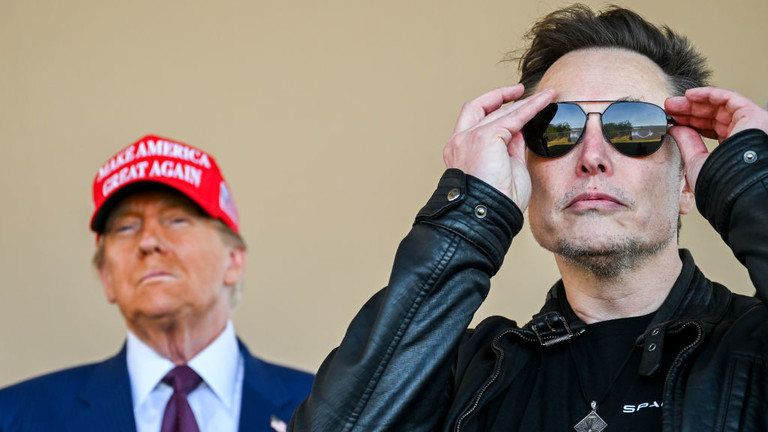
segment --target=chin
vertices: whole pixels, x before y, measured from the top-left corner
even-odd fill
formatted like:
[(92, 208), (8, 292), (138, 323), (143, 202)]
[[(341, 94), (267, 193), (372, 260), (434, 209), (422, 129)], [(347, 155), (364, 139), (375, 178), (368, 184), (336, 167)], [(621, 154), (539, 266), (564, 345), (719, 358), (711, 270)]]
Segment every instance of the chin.
[(142, 315), (145, 319), (156, 320), (170, 319), (180, 314), (182, 307), (178, 298), (173, 296), (158, 296), (156, 295), (141, 307), (136, 313)]
[(609, 249), (624, 236), (612, 232), (599, 224), (592, 224), (598, 226), (589, 226), (575, 230), (570, 228), (568, 232), (564, 232), (554, 225), (547, 229), (542, 229), (531, 221), (531, 231), (535, 240), (544, 248), (556, 254), (565, 244), (574, 249), (588, 251), (592, 251), (597, 253), (601, 250)]
[(552, 251), (566, 260), (588, 270), (595, 275), (602, 278), (610, 278), (615, 277), (627, 270), (633, 269), (650, 257), (655, 255), (664, 249), (670, 243), (671, 239), (664, 239), (657, 241), (642, 241), (636, 238), (626, 237), (608, 237), (599, 242), (593, 241), (579, 242), (572, 239), (560, 239)]

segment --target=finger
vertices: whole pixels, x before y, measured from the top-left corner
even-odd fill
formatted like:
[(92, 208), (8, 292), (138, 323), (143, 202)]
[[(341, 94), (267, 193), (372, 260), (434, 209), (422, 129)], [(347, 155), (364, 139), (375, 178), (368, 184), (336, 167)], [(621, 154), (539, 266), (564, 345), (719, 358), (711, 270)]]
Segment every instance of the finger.
[(508, 144), (512, 136), (519, 133), (522, 129), (524, 125), (551, 102), (555, 95), (554, 89), (545, 89), (523, 100), (518, 101), (513, 104), (506, 106), (489, 116), (478, 124), (477, 128), (481, 128), (491, 133), (505, 137), (504, 143)]
[(664, 103), (664, 108), (668, 115), (690, 115), (692, 108), (692, 102), (684, 96), (674, 96), (666, 99)]
[[(757, 128), (768, 132), (768, 112), (738, 92), (712, 87), (703, 87), (688, 90), (685, 95), (686, 102), (682, 102), (679, 98), (669, 98), (669, 112), (679, 124), (684, 124), (697, 128), (706, 136), (721, 141), (741, 131), (752, 128)], [(681, 119), (681, 115), (689, 117)]]
[(466, 103), (462, 108), (453, 133), (456, 133), (465, 130), (475, 125), (489, 114), (495, 111), (503, 105), (520, 97), (524, 92), (524, 88), (522, 84), (516, 84), (516, 85), (498, 88), (484, 94)]
[(697, 118), (704, 118), (711, 119), (717, 116), (718, 111), (723, 110), (724, 106), (720, 104), (715, 104), (708, 101), (696, 102), (683, 97), (677, 97), (675, 98), (670, 98), (665, 101), (665, 110), (668, 114), (673, 116), (677, 121), (677, 117), (687, 116)]
[(509, 142), (507, 146), (508, 153), (510, 157), (520, 160), (524, 162), (526, 153), (525, 151), (526, 147), (524, 139), (522, 133), (518, 132), (518, 133), (512, 135)]
[(691, 102), (691, 113), (696, 116), (701, 117), (711, 116), (724, 123), (730, 122), (730, 117), (739, 110), (748, 109), (762, 109), (749, 99), (739, 93), (734, 91), (711, 87), (704, 87), (702, 88), (696, 88), (686, 91), (685, 98)]
[(697, 155), (708, 154), (709, 152), (705, 144), (701, 138), (698, 132), (688, 127), (675, 126), (669, 129), (669, 133), (674, 139), (681, 153), (684, 162), (687, 162)]
[(750, 100), (735, 92), (728, 90), (711, 87), (701, 87), (687, 90), (684, 96), (669, 97), (665, 102), (665, 108), (669, 113), (682, 114), (689, 114), (701, 117), (710, 117), (715, 115), (719, 111), (725, 109), (729, 111), (734, 111), (743, 106), (754, 105)]
[(717, 123), (713, 118), (701, 118), (690, 115), (685, 115), (674, 113), (671, 111), (667, 111), (668, 114), (672, 116), (675, 121), (675, 124), (679, 126), (685, 126), (696, 130), (700, 134), (708, 138), (717, 139), (717, 131), (716, 133)]
[(717, 105), (724, 105), (730, 102), (738, 105), (745, 104), (753, 104), (749, 99), (734, 91), (715, 87), (700, 87), (690, 89), (685, 92), (685, 97), (692, 102)]
[(555, 95), (555, 90), (550, 88), (546, 88), (526, 98), (504, 106), (487, 116), (481, 123), (489, 124), (503, 118), (506, 118), (512, 115), (517, 116), (522, 116), (522, 123), (519, 129), (552, 101)]
[(679, 125), (692, 127), (704, 136), (715, 139), (729, 135), (732, 122), (733, 113), (726, 104), (727, 100), (722, 98), (727, 91), (713, 91), (721, 89), (702, 88), (695, 92), (690, 93), (697, 101), (690, 99), (687, 92), (685, 97), (670, 97), (665, 102), (665, 112), (674, 118), (675, 122)]
[(689, 185), (694, 191), (699, 172), (704, 162), (710, 153), (698, 132), (688, 127), (675, 126), (670, 128), (669, 132), (677, 144), (681, 154), (682, 159), (686, 169), (686, 177)]

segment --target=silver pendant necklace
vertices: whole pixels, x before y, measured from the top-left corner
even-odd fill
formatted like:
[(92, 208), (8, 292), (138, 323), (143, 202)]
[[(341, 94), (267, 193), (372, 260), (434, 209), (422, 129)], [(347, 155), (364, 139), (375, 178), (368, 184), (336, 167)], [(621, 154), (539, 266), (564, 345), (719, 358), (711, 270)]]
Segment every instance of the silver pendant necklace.
[(578, 423), (573, 428), (578, 432), (601, 432), (608, 426), (606, 422), (598, 415), (596, 411), (597, 407), (597, 402), (593, 400), (591, 404), (592, 411)]
[[(592, 400), (590, 404), (591, 410), (585, 417), (574, 426), (575, 432), (600, 432), (607, 428), (608, 424), (596, 411), (598, 407), (608, 396), (611, 390), (626, 367), (634, 353), (635, 347), (633, 346), (629, 354), (624, 360), (602, 396), (597, 400)], [(576, 362), (572, 352), (572, 346), (569, 344), (568, 351), (571, 358), (571, 363), (575, 370), (578, 384), (583, 398), (585, 402), (590, 400), (586, 395), (585, 389), (579, 368), (576, 367)]]

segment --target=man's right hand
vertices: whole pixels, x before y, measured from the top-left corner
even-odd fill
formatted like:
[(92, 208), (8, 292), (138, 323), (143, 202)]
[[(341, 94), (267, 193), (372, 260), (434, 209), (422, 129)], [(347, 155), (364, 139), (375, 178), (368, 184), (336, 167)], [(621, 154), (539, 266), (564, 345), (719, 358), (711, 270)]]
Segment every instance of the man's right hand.
[(521, 83), (513, 86), (498, 88), (464, 104), (456, 124), (453, 135), (444, 148), (443, 156), (447, 167), (461, 169), (464, 173), (477, 177), (507, 195), (522, 211), (526, 210), (531, 194), (531, 180), (525, 164), (526, 151), (521, 129), (530, 119), (552, 101), (555, 95), (554, 89), (546, 89), (525, 99), (517, 100), (525, 92)]

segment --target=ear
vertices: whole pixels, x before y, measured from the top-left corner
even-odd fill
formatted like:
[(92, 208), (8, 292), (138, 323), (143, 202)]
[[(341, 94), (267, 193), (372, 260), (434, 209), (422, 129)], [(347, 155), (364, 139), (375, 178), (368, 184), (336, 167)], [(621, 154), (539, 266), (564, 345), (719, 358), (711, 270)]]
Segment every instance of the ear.
[(225, 271), (224, 280), (224, 286), (234, 286), (240, 282), (243, 277), (245, 269), (245, 249), (240, 247), (231, 247), (228, 252), (229, 262)]
[(99, 277), (103, 286), (107, 300), (111, 303), (116, 303), (116, 297), (113, 286), (111, 276), (109, 272), (106, 268), (106, 265), (102, 265), (102, 266), (98, 268)]
[(707, 155), (707, 148), (698, 132), (688, 127), (675, 126), (670, 129), (670, 141), (674, 146), (677, 156), (682, 167), (678, 166), (680, 171), (679, 206), (679, 214), (688, 214), (695, 205), (695, 182), (703, 162), (698, 156), (702, 154)]
[(689, 183), (686, 175), (683, 175), (680, 181), (681, 182), (679, 202), (680, 209), (679, 212), (681, 214), (687, 214), (695, 205), (695, 195), (693, 189)]

